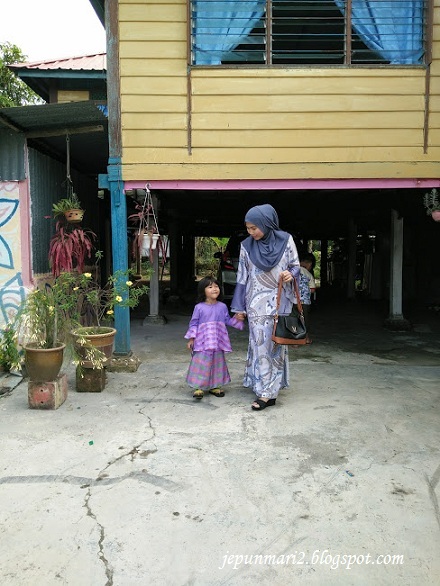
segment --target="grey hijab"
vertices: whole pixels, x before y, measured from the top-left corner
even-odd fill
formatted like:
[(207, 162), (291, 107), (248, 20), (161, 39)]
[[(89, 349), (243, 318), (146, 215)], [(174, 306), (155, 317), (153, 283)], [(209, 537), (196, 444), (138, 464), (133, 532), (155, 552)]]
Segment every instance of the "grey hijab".
[(277, 265), (283, 254), (290, 235), (286, 232), (280, 230), (278, 216), (274, 208), (269, 204), (263, 204), (252, 208), (248, 211), (245, 217), (245, 221), (253, 224), (259, 228), (265, 236), (259, 240), (255, 240), (250, 236), (243, 241), (242, 245), (248, 253), (251, 260), (258, 268), (264, 271), (269, 271)]

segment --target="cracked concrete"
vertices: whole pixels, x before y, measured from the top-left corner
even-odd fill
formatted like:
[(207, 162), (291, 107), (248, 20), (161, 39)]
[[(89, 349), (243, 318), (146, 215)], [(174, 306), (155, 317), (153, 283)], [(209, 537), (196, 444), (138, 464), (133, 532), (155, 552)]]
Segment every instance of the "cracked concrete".
[(200, 402), (194, 401), (184, 381), (189, 358), (183, 337), (189, 318), (188, 310), (168, 315), (167, 325), (132, 323), (132, 349), (143, 362), (135, 373), (108, 372), (108, 384), (102, 393), (76, 393), (74, 368), (65, 364), (70, 390), (66, 401), (57, 411), (29, 410), (27, 403), (27, 383), (17, 384), (0, 398), (0, 583), (4, 586), (66, 585), (71, 586), (230, 585), (244, 586), (258, 584), (281, 586), (299, 581), (307, 585), (398, 584), (434, 585), (440, 582), (440, 520), (439, 497), (440, 469), (440, 324), (417, 316), (418, 330), (400, 333), (384, 331), (378, 315), (358, 315), (351, 306), (348, 320), (332, 332), (335, 314), (315, 311), (313, 345), (290, 350), (291, 388), (282, 392), (276, 406), (258, 414), (250, 410), (252, 393), (240, 385), (246, 348), (246, 333), (231, 331), (234, 353), (227, 358), (233, 381), (222, 400), (208, 395)]

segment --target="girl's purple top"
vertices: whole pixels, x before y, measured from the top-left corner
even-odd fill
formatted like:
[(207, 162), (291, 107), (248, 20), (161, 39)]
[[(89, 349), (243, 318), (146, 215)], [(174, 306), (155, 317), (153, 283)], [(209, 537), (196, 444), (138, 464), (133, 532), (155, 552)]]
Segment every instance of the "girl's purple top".
[(222, 302), (217, 302), (214, 304), (209, 304), (205, 302), (201, 302), (195, 306), (189, 326), (184, 338), (189, 339), (194, 338), (193, 351), (220, 351), (231, 352), (232, 348), (226, 326), (230, 326), (240, 330), (244, 329), (244, 323), (234, 317), (230, 316), (227, 306)]

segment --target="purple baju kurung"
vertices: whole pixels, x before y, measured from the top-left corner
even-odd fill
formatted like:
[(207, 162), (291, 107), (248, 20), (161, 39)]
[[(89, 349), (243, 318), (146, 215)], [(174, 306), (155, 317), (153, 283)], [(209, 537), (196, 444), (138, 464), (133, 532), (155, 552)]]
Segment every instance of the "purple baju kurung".
[(185, 338), (194, 340), (193, 352), (186, 379), (189, 386), (196, 389), (209, 390), (223, 386), (231, 381), (225, 358), (225, 352), (231, 352), (232, 349), (226, 325), (242, 330), (244, 326), (243, 322), (230, 316), (227, 306), (222, 302), (218, 302), (211, 304), (204, 302), (196, 304), (193, 312)]

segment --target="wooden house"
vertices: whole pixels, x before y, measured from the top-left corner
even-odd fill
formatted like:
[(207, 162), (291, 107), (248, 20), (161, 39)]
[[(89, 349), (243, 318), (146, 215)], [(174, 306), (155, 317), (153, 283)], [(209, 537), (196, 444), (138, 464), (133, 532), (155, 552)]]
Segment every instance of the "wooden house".
[(171, 287), (174, 293), (194, 274), (192, 248), (195, 235), (227, 235), (243, 225), (244, 212), (255, 204), (269, 202), (277, 209), (282, 227), (292, 232), (301, 244), (311, 239), (321, 240), (324, 267), (328, 240), (345, 239), (348, 249), (346, 288), (347, 297), (354, 297), (358, 244), (361, 240), (369, 245), (369, 294), (376, 298), (390, 297), (390, 319), (402, 323), (402, 298), (420, 298), (420, 275), (438, 283), (439, 261), (426, 250), (438, 250), (439, 228), (424, 212), (422, 194), (439, 186), (440, 132), (440, 7), (438, 0), (336, 0), (329, 2), (294, 0), (215, 1), (209, 0), (114, 0), (90, 0), (107, 25), (110, 167), (104, 183), (117, 197), (149, 186), (158, 198), (159, 221), (171, 240)]
[[(351, 298), (356, 295), (357, 265), (362, 254), (365, 291), (370, 298), (389, 300), (389, 325), (404, 326), (403, 304), (406, 299), (426, 302), (440, 299), (439, 226), (424, 211), (422, 195), (440, 186), (440, 0), (339, 0), (311, 3), (301, 0), (90, 0), (107, 32), (108, 166), (95, 166), (101, 188), (110, 193), (113, 270), (127, 267), (127, 195), (141, 200), (147, 186), (156, 197), (160, 232), (169, 236), (171, 255), (171, 293), (178, 295), (194, 281), (194, 238), (201, 235), (228, 236), (242, 227), (246, 210), (260, 203), (272, 203), (279, 213), (281, 227), (293, 233), (300, 248), (312, 239), (321, 242), (321, 285), (335, 277), (328, 242), (344, 244), (342, 294)], [(129, 349), (129, 312), (115, 324), (121, 335), (115, 349), (122, 354)]]

